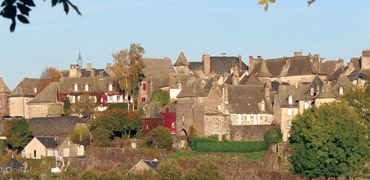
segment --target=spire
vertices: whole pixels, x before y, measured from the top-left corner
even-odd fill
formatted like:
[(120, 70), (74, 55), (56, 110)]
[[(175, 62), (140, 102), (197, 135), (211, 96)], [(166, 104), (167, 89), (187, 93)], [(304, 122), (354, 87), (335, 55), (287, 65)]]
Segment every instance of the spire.
[(183, 52), (181, 50), (181, 52), (175, 64), (173, 65), (176, 66), (188, 66), (189, 64)]
[(82, 70), (82, 61), (81, 52), (79, 49), (79, 55), (77, 61), (77, 65), (79, 65)]

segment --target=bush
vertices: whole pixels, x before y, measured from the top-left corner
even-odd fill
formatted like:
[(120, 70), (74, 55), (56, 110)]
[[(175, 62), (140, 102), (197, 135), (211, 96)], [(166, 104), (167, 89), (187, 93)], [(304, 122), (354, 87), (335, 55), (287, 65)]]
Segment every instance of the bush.
[(273, 144), (275, 144), (282, 141), (282, 134), (280, 130), (280, 128), (272, 128), (274, 129), (269, 129), (264, 135), (264, 140), (268, 145)]
[(0, 156), (2, 156), (5, 150), (5, 145), (4, 141), (0, 140)]
[(172, 148), (172, 144), (173, 142), (171, 133), (168, 128), (162, 126), (158, 126), (158, 127), (149, 132), (150, 136), (148, 143), (149, 143), (149, 146), (157, 148), (163, 148), (170, 149)]
[(86, 180), (98, 180), (99, 176), (91, 169), (86, 171), (82, 174), (81, 179)]
[(197, 151), (197, 145), (198, 143), (209, 142), (218, 142), (218, 137), (215, 135), (211, 135), (213, 136), (201, 137), (192, 137), (190, 147), (191, 145), (191, 149), (194, 151)]
[(101, 128), (102, 127), (100, 127), (96, 128), (96, 129), (92, 131), (92, 133), (94, 137), (94, 145), (104, 147), (106, 147), (110, 145), (111, 139), (108, 137), (110, 137), (109, 130)]
[(157, 168), (158, 174), (161, 176), (162, 180), (177, 180), (181, 179), (183, 174), (183, 170), (181, 166), (179, 165), (178, 164), (176, 160), (168, 160), (160, 162)]
[(162, 107), (170, 103), (170, 97), (169, 92), (164, 90), (159, 89), (157, 90), (156, 90), (152, 93), (151, 102), (156, 102), (159, 107)]
[(220, 168), (217, 164), (204, 162), (199, 162), (196, 169), (190, 169), (187, 173), (184, 178), (186, 180), (224, 180), (226, 179), (223, 174), (220, 170)]
[(69, 138), (73, 143), (82, 145), (86, 146), (90, 144), (90, 133), (87, 127), (88, 126), (82, 125), (77, 125), (72, 131)]
[(217, 142), (198, 142), (196, 146), (196, 150), (200, 152), (228, 152), (247, 153), (251, 153), (253, 152), (266, 151), (268, 148), (270, 146), (263, 141), (248, 141), (244, 142), (238, 141), (219, 141)]
[(126, 178), (121, 174), (116, 172), (116, 171), (113, 170), (102, 174), (99, 178), (99, 180), (121, 180)]

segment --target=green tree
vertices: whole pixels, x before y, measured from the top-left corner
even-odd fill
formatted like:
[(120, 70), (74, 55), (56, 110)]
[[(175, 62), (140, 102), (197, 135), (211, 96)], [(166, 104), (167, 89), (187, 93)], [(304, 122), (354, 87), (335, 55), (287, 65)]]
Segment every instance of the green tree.
[(2, 156), (4, 152), (5, 148), (5, 144), (4, 141), (0, 140), (0, 156)]
[(75, 104), (73, 109), (76, 114), (80, 114), (84, 116), (91, 116), (91, 114), (93, 114), (95, 110), (96, 103), (94, 101), (96, 100), (93, 97), (88, 94), (84, 94), (79, 96), (79, 99)]
[(94, 172), (95, 171), (91, 169), (86, 171), (81, 175), (81, 179), (86, 180), (98, 180), (99, 176)]
[(30, 128), (29, 129), (29, 124), (27, 120), (23, 119), (14, 119), (10, 121), (7, 121), (5, 125), (5, 130), (4, 135), (5, 135), (7, 139), (6, 141), (10, 144), (12, 148), (19, 149), (24, 148), (32, 138), (32, 132)]
[(94, 138), (94, 142), (93, 142), (95, 146), (105, 147), (109, 146), (111, 141), (110, 136), (110, 131), (106, 129), (99, 127), (98, 127), (92, 131), (93, 136)]
[[(29, 21), (27, 17), (28, 17), (30, 12), (32, 8), (36, 6), (34, 2), (34, 0), (3, 0), (2, 4), (0, 6), (4, 8), (0, 11), (0, 14), (2, 17), (10, 19), (13, 22), (10, 26), (10, 30), (12, 33), (15, 29), (16, 25), (16, 20), (17, 20), (28, 25)], [(80, 16), (81, 14), (78, 8), (78, 7), (73, 4), (72, 4), (70, 0), (52, 0), (51, 2), (53, 7), (54, 6), (58, 4), (63, 4), (64, 8), (64, 10), (68, 15), (69, 9), (71, 6)]]
[(128, 175), (127, 179), (132, 180), (161, 180), (160, 174), (159, 176), (157, 172), (156, 174), (153, 170), (148, 170), (150, 169), (146, 170), (145, 170), (137, 172), (132, 172), (132, 171), (128, 173)]
[(160, 126), (156, 128), (152, 130), (151, 130), (149, 134), (150, 144), (156, 148), (163, 148), (170, 149), (172, 148), (172, 144), (173, 142), (171, 133), (168, 128), (161, 126)]
[(368, 144), (367, 133), (367, 129), (362, 123), (357, 113), (343, 103), (334, 102), (321, 105), (320, 108), (314, 107), (307, 110), (302, 114), (296, 117), (291, 128), (289, 141), (292, 146), (292, 151), (291, 162), (293, 166), (290, 170), (294, 173), (313, 178), (321, 176), (330, 177), (336, 177), (340, 176), (351, 177), (355, 176), (357, 171), (362, 169), (366, 160), (368, 160), (370, 150)]
[(69, 99), (69, 98), (66, 97), (63, 104), (63, 110), (64, 110), (63, 114), (68, 116), (69, 115), (72, 113), (71, 106)]
[(118, 82), (120, 88), (127, 94), (131, 94), (136, 95), (137, 93), (139, 83), (140, 79), (142, 76), (142, 71), (144, 67), (144, 64), (142, 60), (142, 56), (145, 52), (143, 47), (141, 47), (139, 43), (138, 45), (134, 43), (130, 45), (130, 49), (128, 50), (129, 49), (120, 50), (119, 52), (112, 54), (114, 63), (113, 71)]
[(69, 137), (69, 138), (73, 143), (82, 145), (86, 146), (90, 144), (90, 133), (86, 125), (77, 125), (72, 131)]
[(264, 134), (264, 141), (270, 145), (271, 144), (275, 144), (282, 141), (282, 134), (279, 127), (274, 128), (270, 129)]
[[(269, 3), (275, 3), (275, 0), (259, 0), (258, 4), (263, 5), (265, 5), (264, 10), (267, 11), (268, 9)], [(307, 0), (308, 6), (309, 6), (316, 1), (314, 0)]]
[(223, 174), (220, 170), (220, 168), (217, 164), (206, 162), (199, 162), (196, 169), (192, 169), (187, 172), (184, 177), (185, 180), (224, 180), (226, 179)]
[(99, 180), (120, 180), (125, 179), (124, 175), (123, 175), (120, 173), (116, 171), (112, 170), (107, 172), (106, 172), (102, 174), (99, 178)]
[(183, 175), (183, 170), (181, 166), (179, 165), (178, 164), (176, 160), (172, 159), (173, 160), (167, 160), (160, 162), (157, 168), (157, 171), (163, 180), (181, 180)]
[(164, 90), (159, 89), (157, 90), (156, 90), (152, 93), (151, 102), (156, 102), (159, 107), (162, 107), (170, 103), (170, 97), (169, 92)]

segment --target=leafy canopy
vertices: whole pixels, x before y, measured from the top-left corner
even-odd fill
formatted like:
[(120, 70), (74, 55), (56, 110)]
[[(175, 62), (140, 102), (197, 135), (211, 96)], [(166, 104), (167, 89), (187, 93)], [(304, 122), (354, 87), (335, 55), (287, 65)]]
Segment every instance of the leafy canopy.
[(90, 144), (90, 133), (87, 127), (88, 126), (82, 125), (77, 125), (72, 131), (69, 138), (73, 143), (82, 145), (86, 146)]
[(170, 97), (169, 92), (164, 90), (158, 89), (159, 90), (155, 90), (152, 94), (151, 101), (157, 103), (158, 106), (161, 107), (162, 107), (170, 103)]
[(32, 137), (32, 132), (30, 128), (29, 129), (29, 124), (27, 120), (23, 119), (12, 119), (14, 120), (6, 121), (5, 126), (5, 130), (4, 135), (5, 135), (7, 139), (6, 141), (10, 144), (12, 148), (14, 148), (18, 149), (23, 148), (31, 141)]
[(163, 148), (170, 149), (172, 148), (172, 144), (173, 142), (171, 133), (168, 128), (167, 128), (163, 126), (158, 126), (158, 127), (150, 131), (150, 142), (148, 143), (152, 144), (150, 145), (156, 148)]
[(176, 160), (172, 159), (173, 160), (167, 160), (163, 161), (158, 165), (157, 170), (158, 174), (161, 176), (162, 180), (178, 180), (182, 179), (183, 174), (183, 170), (181, 166), (178, 164)]
[(366, 128), (361, 121), (357, 113), (343, 103), (333, 102), (328, 104), (323, 104), (320, 108), (314, 107), (308, 109), (302, 114), (297, 116), (294, 121), (290, 133), (290, 137), (289, 141), (292, 146), (292, 151), (291, 162), (293, 166), (291, 172), (312, 178), (321, 176), (330, 177), (337, 177), (342, 176), (349, 177), (353, 177), (357, 171), (361, 170), (369, 156), (369, 144), (366, 136), (368, 133)]
[(184, 179), (187, 180), (224, 180), (226, 179), (220, 169), (220, 168), (217, 164), (206, 162), (199, 162), (196, 169), (191, 169), (185, 174)]

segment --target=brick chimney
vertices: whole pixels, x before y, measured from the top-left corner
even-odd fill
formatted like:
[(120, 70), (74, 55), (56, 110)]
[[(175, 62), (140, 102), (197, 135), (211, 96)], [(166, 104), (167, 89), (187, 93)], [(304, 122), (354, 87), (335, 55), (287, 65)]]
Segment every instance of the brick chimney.
[(240, 53), (238, 56), (238, 60), (239, 62), (238, 61), (239, 64), (238, 66), (239, 68), (240, 73), (242, 70), (242, 56)]
[(302, 52), (294, 52), (294, 57), (298, 57), (302, 56)]
[(265, 98), (266, 100), (270, 100), (270, 88), (265, 84), (264, 88), (265, 90)]
[(204, 74), (207, 75), (210, 73), (210, 55), (208, 54), (204, 54), (202, 58), (203, 68)]
[(233, 70), (232, 85), (239, 85), (239, 73), (238, 68), (235, 64), (235, 66)]
[(248, 63), (249, 67), (249, 72), (250, 74), (253, 70), (254, 63), (253, 59), (254, 61), (253, 56), (249, 56), (249, 65)]

